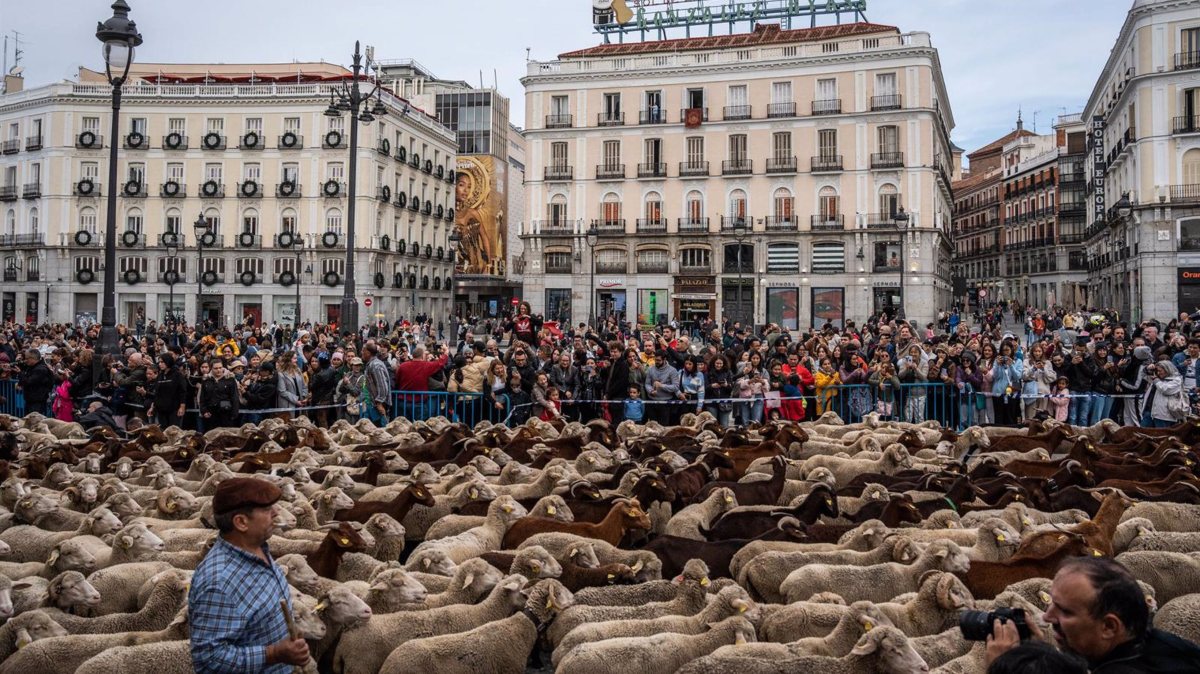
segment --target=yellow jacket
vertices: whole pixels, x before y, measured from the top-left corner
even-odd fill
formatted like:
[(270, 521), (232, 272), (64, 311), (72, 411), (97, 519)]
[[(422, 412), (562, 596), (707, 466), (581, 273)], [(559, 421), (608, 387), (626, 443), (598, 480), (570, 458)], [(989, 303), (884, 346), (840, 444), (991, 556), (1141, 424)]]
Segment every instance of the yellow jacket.
[(814, 374), (818, 414), (823, 414), (828, 408), (831, 402), (838, 394), (836, 387), (842, 383), (839, 372), (835, 370), (828, 374), (819, 369)]

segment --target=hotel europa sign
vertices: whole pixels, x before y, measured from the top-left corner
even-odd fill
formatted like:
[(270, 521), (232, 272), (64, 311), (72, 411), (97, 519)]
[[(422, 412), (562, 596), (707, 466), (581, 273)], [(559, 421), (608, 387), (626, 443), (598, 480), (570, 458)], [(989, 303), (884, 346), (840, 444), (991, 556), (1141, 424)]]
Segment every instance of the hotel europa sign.
[(780, 20), (784, 29), (797, 28), (792, 20), (802, 17), (809, 17), (811, 26), (816, 26), (817, 16), (834, 15), (840, 24), (843, 13), (851, 15), (854, 21), (865, 21), (866, 0), (592, 0), (592, 17), (595, 31), (604, 35), (606, 40), (614, 33), (622, 40), (627, 33), (641, 33), (644, 40), (647, 32), (655, 33), (654, 39), (665, 39), (667, 31), (680, 28), (690, 38), (694, 27), (698, 27), (709, 36), (714, 35), (715, 26), (727, 25), (731, 34), (736, 25), (764, 20)]

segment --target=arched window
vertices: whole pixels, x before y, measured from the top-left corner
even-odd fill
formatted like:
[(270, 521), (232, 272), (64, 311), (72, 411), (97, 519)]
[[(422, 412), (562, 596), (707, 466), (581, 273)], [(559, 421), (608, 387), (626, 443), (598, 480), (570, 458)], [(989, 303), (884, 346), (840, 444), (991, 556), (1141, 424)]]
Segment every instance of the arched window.
[(280, 218), (280, 232), (298, 233), (298, 223), (297, 214), (294, 209), (288, 208), (282, 211)]
[(29, 213), (30, 233), (36, 235), (40, 233), (40, 225), (39, 214), (37, 208), (32, 208)]
[(621, 226), (621, 206), (620, 197), (615, 193), (610, 192), (605, 195), (602, 202), (601, 218), (603, 225), (611, 227)]
[(649, 192), (644, 199), (643, 217), (648, 225), (655, 226), (659, 225), (662, 221), (662, 204), (661, 195), (657, 192)]
[(1194, 186), (1200, 185), (1200, 149), (1190, 149), (1183, 155), (1182, 166), (1182, 184), (1192, 186), (1192, 190), (1200, 189)]
[(786, 188), (779, 188), (774, 192), (773, 199), (773, 222), (779, 224), (794, 224), (794, 198), (790, 190)]
[(820, 190), (818, 196), (819, 213), (815, 220), (816, 228), (831, 229), (842, 227), (842, 217), (840, 209), (840, 199), (835, 189), (827, 186)]
[(754, 253), (753, 244), (747, 243), (740, 244), (734, 243), (724, 245), (724, 260), (723, 273), (738, 273), (740, 268), (741, 273), (753, 273), (753, 261)]
[(126, 231), (129, 231), (141, 234), (143, 230), (143, 219), (142, 210), (134, 208), (127, 211), (126, 222)]
[(242, 233), (249, 233), (253, 235), (258, 235), (259, 231), (259, 218), (258, 211), (254, 209), (248, 209), (243, 212), (242, 219)]
[(215, 208), (209, 208), (204, 213), (204, 219), (208, 227), (208, 231), (220, 236), (220, 228), (221, 224), (219, 211)]
[(831, 273), (845, 273), (845, 247), (843, 242), (830, 242), (828, 243), (817, 243), (812, 246), (812, 270), (814, 274)]
[(736, 189), (731, 192), (729, 196), (729, 206), (727, 214), (732, 219), (740, 219), (744, 221), (746, 217), (747, 205), (747, 200), (746, 193), (740, 189)]
[(547, 218), (551, 227), (561, 227), (566, 225), (567, 221), (567, 199), (565, 195), (559, 194), (555, 194), (551, 199), (547, 207)]
[(891, 221), (892, 217), (899, 210), (900, 204), (900, 198), (896, 187), (889, 183), (880, 187), (879, 192), (879, 219), (882, 221)]
[(327, 211), (325, 219), (325, 232), (333, 232), (339, 235), (342, 233), (342, 214), (340, 209), (332, 208)]
[(94, 235), (97, 233), (97, 215), (95, 209), (91, 207), (83, 207), (79, 213), (79, 230), (88, 232)]
[(768, 246), (767, 255), (767, 273), (799, 273), (799, 249), (796, 243), (784, 242), (786, 243), (773, 243)]
[(16, 217), (15, 210), (11, 209), (7, 211), (5, 222), (5, 233), (8, 235), (15, 235), (16, 223)]
[(701, 223), (705, 212), (703, 194), (697, 190), (692, 190), (687, 194), (685, 204), (685, 211), (688, 223)]
[(164, 220), (164, 232), (169, 232), (178, 234), (182, 232), (182, 217), (181, 213), (178, 209), (172, 208), (165, 213)]

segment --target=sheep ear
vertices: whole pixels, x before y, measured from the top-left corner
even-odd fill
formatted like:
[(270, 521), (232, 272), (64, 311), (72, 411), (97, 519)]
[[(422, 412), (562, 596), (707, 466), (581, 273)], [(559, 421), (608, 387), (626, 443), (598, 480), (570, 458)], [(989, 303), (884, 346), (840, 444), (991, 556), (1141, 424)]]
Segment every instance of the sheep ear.
[(878, 645), (874, 639), (863, 637), (854, 647), (851, 652), (852, 655), (863, 656), (868, 655), (875, 652)]
[[(474, 573), (468, 573), (465, 577), (462, 586), (463, 589), (465, 589), (471, 585), (473, 581), (474, 577)], [(426, 559), (425, 561), (427, 562), (430, 560)]]
[(572, 549), (571, 549), (568, 555), (569, 558), (574, 558), (578, 553), (578, 549), (574, 548)]
[(58, 560), (60, 555), (60, 551), (56, 548), (50, 554), (46, 562), (47, 565), (53, 567)]
[(130, 548), (133, 544), (133, 538), (127, 535), (123, 535), (118, 538), (118, 543), (121, 548)]
[(429, 558), (425, 558), (421, 560), (422, 565), (424, 568), (428, 568), (431, 564), (431, 560)]
[(1005, 530), (998, 527), (993, 529), (993, 532), (995, 536), (995, 540), (1000, 543), (1003, 543), (1007, 541), (1007, 535)]

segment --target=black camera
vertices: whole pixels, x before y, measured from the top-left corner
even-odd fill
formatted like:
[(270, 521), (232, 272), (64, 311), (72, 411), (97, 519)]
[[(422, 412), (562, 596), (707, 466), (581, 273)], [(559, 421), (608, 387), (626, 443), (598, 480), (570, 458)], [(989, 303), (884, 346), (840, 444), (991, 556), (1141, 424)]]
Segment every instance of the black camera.
[(980, 611), (964, 611), (960, 614), (959, 627), (964, 639), (971, 641), (986, 641), (987, 637), (991, 635), (994, 621), (998, 619), (1004, 622), (1011, 621), (1016, 625), (1021, 642), (1031, 638), (1031, 631), (1027, 623), (1024, 609), (1000, 607), (990, 612)]

